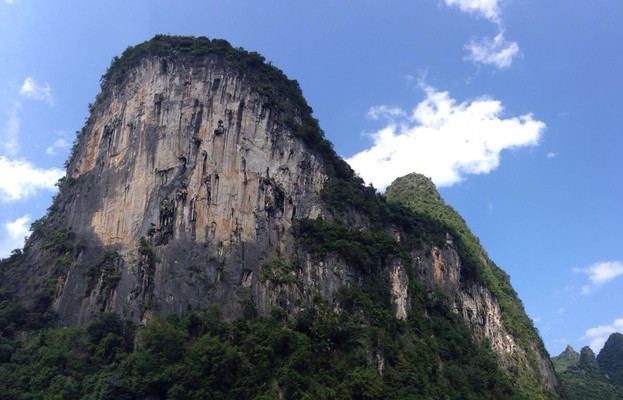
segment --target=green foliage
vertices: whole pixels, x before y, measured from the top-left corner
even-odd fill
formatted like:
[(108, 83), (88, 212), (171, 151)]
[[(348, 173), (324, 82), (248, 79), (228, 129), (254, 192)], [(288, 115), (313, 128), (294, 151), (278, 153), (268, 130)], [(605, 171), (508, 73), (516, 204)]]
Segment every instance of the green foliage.
[(148, 241), (145, 237), (140, 237), (138, 247), (138, 253), (141, 257), (140, 265), (146, 270), (151, 279), (153, 278), (153, 274), (155, 271), (155, 265), (157, 261), (156, 256), (150, 245)]
[(610, 335), (596, 359), (601, 370), (609, 376), (612, 381), (619, 385), (623, 386), (623, 334), (616, 332)]
[(600, 370), (585, 370), (581, 369), (576, 366), (572, 366), (562, 372), (558, 371), (558, 376), (565, 390), (566, 398), (570, 400), (586, 400), (595, 399), (599, 400), (612, 399), (619, 399), (623, 398), (623, 385), (618, 385)]
[(299, 261), (295, 259), (288, 263), (287, 263), (280, 259), (274, 259), (270, 261), (263, 263), (260, 268), (260, 279), (262, 282), (269, 281), (276, 284), (284, 284), (291, 283), (300, 284), (295, 275), (297, 265)]
[[(376, 194), (374, 188), (364, 186), (359, 178), (343, 178), (334, 177), (328, 180), (320, 196), (332, 213), (334, 219), (298, 220), (296, 227), (297, 240), (307, 250), (320, 256), (331, 254), (336, 255), (351, 265), (357, 267), (365, 279), (372, 279), (373, 273), (394, 260), (399, 260), (405, 265), (409, 265), (413, 249), (429, 249), (433, 246), (446, 247), (449, 239), (453, 240), (461, 261), (461, 283), (480, 282), (489, 288), (496, 297), (501, 307), (505, 327), (519, 344), (527, 350), (526, 356), (531, 365), (531, 370), (516, 370), (513, 385), (516, 391), (543, 395), (537, 383), (539, 367), (532, 346), (536, 346), (542, 354), (547, 354), (542, 342), (511, 285), (509, 277), (489, 259), (476, 238), (456, 211), (444, 203), (431, 181), (416, 174), (399, 179), (388, 188), (384, 196)], [(453, 344), (459, 342), (459, 336), (452, 336), (447, 343), (434, 349), (447, 355), (450, 363), (466, 354), (465, 348), (473, 346), (468, 339), (461, 347)], [(476, 370), (464, 377), (462, 367), (451, 369), (448, 376), (453, 387), (464, 387), (466, 380), (483, 381), (483, 375)], [(362, 216), (368, 219), (368, 229), (350, 228)], [(429, 301), (421, 292), (412, 299), (412, 304)], [(387, 234), (387, 229), (398, 230), (400, 241)], [(447, 326), (439, 331), (440, 336), (457, 331)], [(447, 312), (444, 316), (446, 321), (453, 321), (457, 315)], [(366, 286), (367, 290), (382, 287), (382, 283)], [(495, 362), (494, 356), (483, 363)], [(445, 320), (438, 320), (438, 324), (443, 325)], [(441, 302), (437, 302), (435, 307), (439, 309)], [(410, 282), (417, 281), (411, 276)], [(469, 338), (469, 332), (463, 332)]]
[(102, 280), (101, 292), (107, 292), (115, 288), (121, 278), (120, 263), (122, 262), (122, 258), (119, 253), (113, 250), (105, 250), (93, 263), (88, 266), (86, 271), (87, 281), (87, 294), (91, 292), (101, 276)]
[(297, 221), (296, 234), (300, 243), (313, 253), (318, 255), (335, 254), (350, 264), (368, 273), (377, 270), (379, 266), (387, 265), (393, 257), (400, 256), (402, 249), (394, 239), (382, 230), (367, 232), (357, 228), (351, 228), (340, 222), (318, 218), (314, 220), (304, 219)]
[(23, 330), (27, 329), (31, 330), (44, 328), (52, 325), (55, 318), (55, 313), (52, 306), (58, 279), (65, 277), (79, 253), (83, 250), (85, 245), (83, 241), (77, 239), (74, 233), (66, 228), (53, 229), (42, 224), (34, 234), (44, 235), (41, 258), (49, 267), (43, 276), (30, 276), (32, 284), (38, 290), (23, 303), (17, 297), (17, 288), (15, 284), (15, 276), (22, 274), (28, 261), (21, 250), (14, 250), (10, 257), (0, 260), (0, 332), (3, 336), (10, 337)]
[(65, 254), (73, 251), (74, 247), (75, 238), (75, 234), (70, 230), (64, 227), (52, 231), (46, 238), (44, 242), (44, 249), (50, 252), (54, 252), (58, 254)]
[(571, 346), (567, 346), (566, 350), (558, 356), (551, 358), (551, 359), (556, 371), (559, 373), (566, 371), (570, 367), (574, 367), (579, 365), (580, 356)]
[[(390, 311), (358, 286), (348, 286), (339, 291), (345, 310), (339, 315), (321, 301), (303, 311), (290, 323), (269, 316), (224, 323), (216, 309), (200, 313), (189, 311), (180, 319), (175, 316), (156, 320), (139, 329), (110, 313), (103, 313), (85, 328), (76, 327), (63, 330), (44, 329), (24, 341), (10, 340), (0, 347), (0, 354), (7, 353), (0, 360), (0, 384), (3, 388), (3, 398), (37, 398), (42, 392), (49, 398), (104, 399), (169, 398), (173, 399), (306, 398), (367, 399), (378, 398), (459, 398), (476, 399), (513, 398), (512, 389), (497, 366), (494, 355), (484, 347), (472, 346), (459, 319), (427, 318), (425, 309), (418, 310), (411, 323), (396, 320)], [(455, 357), (452, 353), (460, 348), (465, 357)], [(415, 326), (421, 331), (412, 336)]]

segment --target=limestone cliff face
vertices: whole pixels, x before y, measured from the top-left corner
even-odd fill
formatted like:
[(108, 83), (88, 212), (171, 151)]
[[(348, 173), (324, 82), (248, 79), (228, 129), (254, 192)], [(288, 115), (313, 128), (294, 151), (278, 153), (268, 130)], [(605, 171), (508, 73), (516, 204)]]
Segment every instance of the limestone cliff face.
[[(59, 326), (84, 325), (97, 314), (108, 309), (136, 322), (146, 322), (158, 316), (219, 305), (227, 318), (267, 315), (277, 306), (294, 316), (320, 296), (340, 312), (339, 288), (360, 284), (372, 273), (361, 266), (367, 258), (352, 258), (341, 249), (306, 245), (296, 234), (297, 221), (318, 219), (350, 224), (347, 233), (356, 238), (376, 229), (378, 240), (392, 240), (394, 248), (407, 248), (407, 252), (390, 252), (373, 266), (374, 273), (389, 289), (386, 295), (397, 319), (408, 320), (414, 306), (414, 286), (423, 283), (429, 292), (443, 291), (450, 309), (462, 318), (477, 341), (486, 338), (506, 368), (526, 369), (549, 390), (557, 384), (548, 356), (532, 339), (518, 341), (506, 326), (509, 321), (498, 298), (482, 280), (467, 276), (467, 265), (457, 233), (443, 227), (444, 240), (411, 244), (396, 221), (388, 222), (359, 206), (351, 204), (338, 183), (334, 198), (326, 194), (329, 181), (335, 181), (345, 165), (322, 139), (321, 132), (305, 130), (310, 111), (291, 92), (274, 94), (275, 88), (258, 80), (251, 67), (240, 70), (229, 57), (218, 52), (198, 56), (188, 53), (159, 54), (157, 50), (133, 59), (125, 56), (118, 63), (127, 62), (122, 77), (105, 85), (81, 134), (59, 194), (41, 230), (35, 232), (27, 245), (28, 273), (21, 281), (23, 298), (52, 281)], [(81, 241), (70, 252), (54, 243), (61, 234)], [(440, 196), (426, 183), (415, 191), (426, 194), (422, 205)], [(52, 270), (47, 265), (54, 251), (66, 258), (63, 266)], [(343, 180), (345, 188), (356, 180), (348, 167), (349, 178)], [(373, 193), (367, 201), (377, 207), (381, 201)], [(344, 202), (343, 215), (336, 211), (335, 203)], [(362, 239), (360, 244), (375, 246), (374, 240)], [(530, 365), (528, 354), (537, 360)]]
[[(276, 225), (270, 228), (277, 231), (287, 229), (295, 216), (315, 217), (319, 211), (311, 200), (322, 187), (326, 177), (318, 161), (289, 135), (278, 115), (264, 106), (259, 96), (238, 76), (218, 65), (214, 58), (195, 65), (186, 65), (173, 59), (151, 57), (145, 59), (133, 71), (127, 82), (95, 110), (86, 138), (69, 170), (71, 177), (78, 178), (86, 174), (97, 176), (100, 206), (90, 216), (88, 227), (107, 245), (117, 245), (123, 253), (133, 248), (139, 237), (147, 235), (151, 227), (155, 227), (159, 241), (165, 242), (172, 238), (188, 237), (199, 242), (221, 242), (254, 241), (265, 234), (268, 222), (273, 221)], [(80, 230), (83, 222), (71, 220), (72, 229)], [(83, 201), (79, 199), (74, 206), (79, 208)]]
[(98, 247), (115, 249), (121, 256), (116, 269), (120, 279), (114, 288), (102, 288), (107, 276), (98, 276), (99, 283), (88, 283), (78, 265), (71, 270), (61, 285), (56, 302), (63, 324), (81, 323), (103, 307), (138, 321), (171, 311), (181, 312), (187, 307), (208, 306), (213, 303), (226, 305), (233, 315), (240, 315), (250, 304), (256, 304), (260, 312), (269, 312), (273, 304), (271, 291), (260, 281), (259, 266), (276, 258), (288, 258), (292, 254), (293, 242), (291, 228), (294, 218), (315, 218), (322, 212), (317, 198), (326, 178), (322, 160), (305, 149), (302, 141), (294, 138), (283, 121), (286, 116), (296, 119), (297, 115), (276, 114), (242, 76), (225, 67), (217, 56), (191, 62), (184, 58), (145, 57), (120, 84), (94, 108), (68, 172), (72, 186), (61, 193), (63, 224)]

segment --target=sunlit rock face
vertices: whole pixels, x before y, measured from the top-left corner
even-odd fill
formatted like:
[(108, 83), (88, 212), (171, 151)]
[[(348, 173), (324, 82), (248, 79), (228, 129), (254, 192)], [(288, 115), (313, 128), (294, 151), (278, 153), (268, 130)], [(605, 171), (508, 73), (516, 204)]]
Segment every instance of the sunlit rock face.
[[(231, 73), (209, 58), (197, 65), (186, 65), (175, 59), (169, 60), (155, 57), (146, 59), (133, 71), (128, 83), (94, 111), (80, 155), (70, 169), (71, 176), (77, 178), (86, 174), (98, 176), (98, 207), (91, 213), (88, 225), (104, 245), (118, 245), (123, 252), (133, 248), (139, 237), (147, 235), (151, 227), (155, 227), (158, 241), (165, 242), (173, 238), (189, 238), (198, 242), (215, 242), (254, 241), (264, 236), (268, 222), (275, 224), (273, 230), (287, 229), (295, 216), (315, 217), (319, 211), (310, 200), (322, 187), (326, 177), (318, 161), (286, 132), (282, 120), (261, 102), (259, 97), (237, 74)], [(80, 215), (80, 223), (75, 223), (74, 230), (84, 226), (84, 216)]]
[[(276, 113), (247, 82), (244, 75), (228, 69), (218, 57), (205, 57), (200, 60), (181, 57), (145, 57), (125, 78), (122, 84), (103, 94), (94, 108), (79, 143), (77, 153), (68, 169), (71, 185), (59, 195), (63, 224), (94, 246), (113, 249), (123, 256), (114, 272), (120, 276), (114, 290), (105, 286), (103, 275), (98, 283), (86, 282), (84, 271), (77, 267), (68, 274), (56, 302), (62, 324), (82, 323), (101, 308), (111, 309), (134, 321), (143, 321), (170, 311), (183, 312), (186, 307), (204, 307), (214, 303), (222, 305), (233, 316), (249, 313), (270, 311), (278, 296), (261, 284), (260, 264), (279, 258), (288, 259), (293, 252), (292, 222), (297, 218), (316, 218), (322, 211), (317, 197), (327, 177), (321, 160), (291, 134), (283, 118), (299, 119), (295, 111)], [(148, 261), (147, 247), (153, 259)]]

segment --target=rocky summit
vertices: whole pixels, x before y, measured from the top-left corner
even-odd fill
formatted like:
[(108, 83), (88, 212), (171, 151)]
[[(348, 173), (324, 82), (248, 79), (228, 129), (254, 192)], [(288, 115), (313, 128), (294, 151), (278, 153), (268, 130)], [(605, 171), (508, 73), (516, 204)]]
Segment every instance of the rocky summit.
[[(5, 333), (16, 337), (40, 329), (68, 328), (85, 334), (97, 349), (105, 335), (91, 335), (106, 326), (132, 325), (137, 339), (96, 362), (102, 372), (115, 365), (126, 368), (127, 377), (101, 378), (100, 393), (123, 393), (131, 398), (176, 398), (173, 393), (243, 398), (265, 395), (269, 398), (298, 398), (311, 395), (328, 398), (558, 398), (559, 386), (548, 354), (505, 273), (493, 263), (457, 213), (444, 203), (430, 180), (416, 173), (396, 180), (383, 196), (362, 182), (326, 140), (296, 84), (257, 53), (233, 48), (224, 40), (160, 35), (117, 56), (102, 78), (102, 88), (75, 143), (60, 190), (46, 216), (36, 222), (25, 249), (2, 262), (1, 277), (11, 285), (2, 294), (39, 323), (16, 322)], [(177, 329), (179, 352), (158, 360), (194, 371), (174, 379), (165, 374), (156, 384), (143, 382), (150, 375), (133, 364), (138, 351), (155, 351), (153, 329)], [(190, 367), (198, 344), (207, 341), (217, 338), (213, 346), (227, 346), (239, 360), (226, 387)], [(262, 356), (244, 338), (262, 336), (267, 331)], [(298, 351), (309, 348), (304, 364), (291, 364)], [(209, 325), (206, 311), (217, 310), (220, 325)], [(245, 363), (265, 367), (243, 373)], [(203, 319), (202, 325), (178, 322)], [(200, 389), (192, 379), (199, 379), (207, 386)], [(300, 383), (288, 373), (301, 374)], [(109, 333), (123, 336), (123, 328)], [(87, 389), (81, 382), (76, 393)]]

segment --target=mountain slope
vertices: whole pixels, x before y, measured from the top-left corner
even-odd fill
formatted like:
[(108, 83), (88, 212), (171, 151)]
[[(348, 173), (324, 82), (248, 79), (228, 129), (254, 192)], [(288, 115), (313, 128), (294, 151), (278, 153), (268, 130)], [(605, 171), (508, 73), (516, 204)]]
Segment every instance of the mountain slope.
[[(4, 369), (16, 392), (48, 389), (56, 382), (81, 398), (91, 394), (163, 398), (216, 393), (233, 398), (241, 396), (351, 398), (556, 398), (558, 387), (553, 369), (542, 343), (503, 271), (490, 261), (460, 217), (442, 201), (431, 182), (417, 174), (398, 179), (383, 197), (362, 182), (326, 141), (297, 85), (257, 54), (233, 48), (226, 41), (160, 35), (116, 57), (102, 80), (102, 89), (77, 140), (59, 192), (46, 216), (35, 223), (25, 249), (0, 263), (4, 285), (0, 324), (8, 345)], [(69, 354), (71, 367), (55, 368), (43, 354), (59, 354)], [(25, 374), (26, 365), (36, 365), (50, 375)], [(232, 372), (226, 378), (207, 366), (214, 363)], [(262, 365), (259, 371), (251, 372), (249, 365)], [(48, 330), (52, 324), (67, 331)]]

